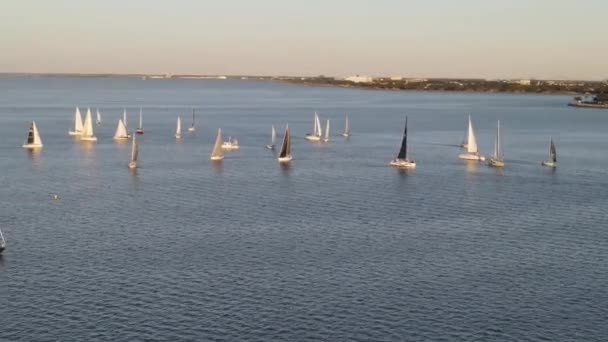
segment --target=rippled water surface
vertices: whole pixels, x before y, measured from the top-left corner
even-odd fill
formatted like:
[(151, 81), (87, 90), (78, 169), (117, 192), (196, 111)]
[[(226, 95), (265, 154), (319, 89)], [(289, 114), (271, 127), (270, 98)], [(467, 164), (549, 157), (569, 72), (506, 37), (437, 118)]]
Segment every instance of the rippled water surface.
[[(0, 224), (9, 245), (0, 261), (0, 341), (190, 341), (606, 341), (608, 331), (608, 111), (566, 108), (567, 96), (390, 92), (308, 87), (261, 81), (142, 80), (133, 78), (0, 77)], [(490, 152), (496, 120), (501, 119), (507, 165), (501, 172), (476, 163), (467, 165), (457, 158), (466, 123), (464, 113), (472, 113), (482, 151)], [(130, 129), (135, 128), (139, 107), (143, 106), (145, 134), (140, 139), (140, 169), (128, 172), (129, 144), (117, 144), (111, 137), (124, 107), (128, 108)], [(99, 107), (105, 121), (96, 130), (98, 144), (81, 144), (67, 136), (75, 105)], [(273, 123), (281, 134), (286, 122), (292, 127), (294, 160), (290, 168), (279, 167), (274, 152), (264, 149)], [(411, 156), (419, 162), (417, 170), (402, 172), (386, 165), (397, 152), (405, 115), (409, 115)], [(241, 141), (241, 150), (227, 153), (221, 165), (210, 164), (208, 157), (218, 127)], [(314, 110), (331, 120), (334, 133), (329, 144), (313, 144), (302, 139), (311, 129)], [(37, 154), (21, 149), (30, 119), (37, 121), (45, 147)], [(177, 114), (188, 127), (192, 107), (196, 107), (198, 132), (173, 139)], [(560, 166), (555, 171), (539, 166), (547, 156), (550, 135), (556, 140)], [(346, 113), (350, 116), (354, 135), (348, 141), (339, 136)]]

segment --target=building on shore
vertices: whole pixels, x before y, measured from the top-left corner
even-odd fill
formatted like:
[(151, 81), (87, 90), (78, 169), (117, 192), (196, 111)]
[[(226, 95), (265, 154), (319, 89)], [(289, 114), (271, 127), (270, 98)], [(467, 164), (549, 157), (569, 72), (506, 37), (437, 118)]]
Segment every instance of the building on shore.
[(345, 78), (346, 81), (349, 81), (355, 83), (370, 83), (374, 81), (373, 77), (369, 76), (360, 75), (356, 75), (354, 76), (350, 76)]

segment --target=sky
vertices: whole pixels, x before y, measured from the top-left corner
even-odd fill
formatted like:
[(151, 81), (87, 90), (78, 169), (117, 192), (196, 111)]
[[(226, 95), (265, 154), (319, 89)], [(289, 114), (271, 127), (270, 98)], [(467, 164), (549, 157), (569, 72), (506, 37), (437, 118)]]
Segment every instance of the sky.
[(142, 0), (2, 0), (0, 15), (0, 72), (112, 73), (172, 74), (345, 76), (357, 74), (380, 76), (474, 78), (575, 79), (595, 80), (608, 78), (608, 44), (606, 40), (608, 1), (602, 0), (426, 0), (422, 1), (398, 0), (181, 0), (166, 1)]

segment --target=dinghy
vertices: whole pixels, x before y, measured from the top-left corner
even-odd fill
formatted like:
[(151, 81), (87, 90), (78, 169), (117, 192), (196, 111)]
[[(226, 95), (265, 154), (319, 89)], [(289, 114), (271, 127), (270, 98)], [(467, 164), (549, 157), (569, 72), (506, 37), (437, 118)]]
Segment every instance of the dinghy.
[(292, 160), (291, 149), (291, 145), (290, 130), (287, 124), (286, 127), (284, 135), (283, 140), (278, 159), (279, 163), (288, 163)]
[(26, 142), (21, 146), (24, 148), (31, 149), (42, 148), (43, 146), (35, 121), (32, 121), (27, 135)]
[(221, 148), (227, 150), (235, 150), (240, 148), (238, 140), (231, 137), (229, 137), (228, 140), (222, 143)]
[(407, 136), (407, 130), (408, 118), (406, 117), (404, 130), (403, 137), (400, 149), (398, 154), (396, 158), (390, 161), (389, 165), (394, 166), (401, 168), (415, 168), (417, 163), (413, 160), (408, 159)]
[(119, 119), (118, 122), (114, 137), (114, 139), (119, 140), (123, 140), (131, 138), (131, 137), (132, 136), (128, 135), (126, 127), (122, 119)]
[(223, 159), (224, 157), (222, 146), (222, 141), (221, 128), (218, 128), (218, 132), (214, 146), (211, 153), (210, 158), (213, 161), (218, 161)]
[(97, 139), (95, 135), (94, 135), (92, 119), (91, 113), (90, 109), (87, 109), (87, 112), (85, 117), (84, 126), (82, 134), (80, 138), (80, 140), (85, 141), (97, 141)]
[(177, 120), (176, 127), (175, 138), (177, 139), (181, 139), (181, 119), (178, 115)]
[(269, 149), (273, 150), (275, 146), (276, 135), (276, 131), (274, 125), (272, 125), (271, 128), (271, 140), (270, 144), (266, 145), (266, 148)]
[(549, 159), (542, 162), (543, 167), (544, 166), (553, 167), (557, 167), (557, 163), (556, 148), (551, 136), (550, 142), (549, 153)]
[(191, 125), (188, 129), (189, 132), (194, 132), (196, 130), (195, 127), (195, 111), (193, 108), (192, 113), (192, 121)]
[(346, 116), (345, 121), (345, 128), (343, 134), (342, 132), (342, 136), (347, 138), (350, 137), (351, 133), (350, 129), (349, 120), (348, 116)]
[(78, 107), (77, 106), (75, 111), (74, 118), (74, 125), (73, 130), (71, 130), (67, 133), (71, 136), (78, 136), (82, 134), (83, 128), (82, 117), (80, 111)]
[(325, 134), (323, 140), (325, 142), (329, 142), (330, 130), (330, 121), (328, 118), (326, 122)]
[(98, 107), (96, 110), (96, 123), (98, 126), (101, 125), (102, 122), (101, 117), (101, 112), (100, 114)]
[(459, 159), (467, 160), (484, 161), (486, 158), (479, 153), (475, 135), (470, 115), (469, 114), (468, 121), (468, 129), (466, 145), (466, 151), (468, 152), (459, 155)]
[(492, 157), (488, 159), (488, 165), (494, 167), (504, 167), (505, 163), (504, 162), (502, 147), (501, 135), (500, 126), (500, 121), (498, 121), (497, 124), (497, 128), (495, 140), (494, 145), (494, 149)]
[(129, 163), (128, 162), (128, 167), (129, 169), (133, 169), (137, 168), (138, 150), (138, 145), (136, 141), (136, 136), (133, 136), (132, 143), (131, 157)]
[(6, 241), (0, 228), (0, 255), (6, 248)]
[(139, 125), (135, 132), (137, 133), (135, 134), (140, 134), (140, 135), (144, 133), (143, 127), (142, 112), (142, 108), (140, 108), (139, 117)]
[(322, 130), (319, 117), (317, 113), (315, 111), (313, 121), (313, 133), (306, 134), (305, 139), (309, 140), (310, 141), (320, 141), (322, 136)]

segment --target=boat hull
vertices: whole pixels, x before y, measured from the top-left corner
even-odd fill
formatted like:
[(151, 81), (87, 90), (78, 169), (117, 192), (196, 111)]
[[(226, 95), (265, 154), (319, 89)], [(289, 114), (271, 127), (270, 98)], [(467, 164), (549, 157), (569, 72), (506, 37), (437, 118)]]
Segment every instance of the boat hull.
[(224, 159), (224, 156), (212, 156), (211, 155), (210, 160), (215, 161), (219, 161)]
[(117, 136), (113, 137), (113, 139), (118, 140), (127, 140), (131, 138), (131, 136), (126, 136), (116, 137)]
[(221, 147), (222, 149), (227, 150), (236, 150), (240, 148), (238, 145), (226, 144), (222, 144)]
[(175, 134), (175, 138), (177, 139), (181, 139), (181, 134)]
[(342, 133), (341, 135), (346, 138), (350, 137), (350, 134), (346, 133)]
[(274, 150), (275, 146), (276, 145), (266, 145), (266, 148), (272, 150)]
[(43, 144), (23, 144), (22, 147), (28, 149), (33, 149), (42, 148), (43, 146)]
[(131, 161), (128, 163), (128, 167), (129, 169), (133, 169), (137, 168), (137, 162)]
[(95, 142), (97, 141), (97, 137), (93, 136), (94, 137), (81, 137), (80, 140), (83, 141), (88, 141)]
[(82, 135), (82, 132), (76, 131), (69, 131), (68, 134), (70, 136), (78, 136)]
[(292, 156), (288, 156), (284, 157), (279, 157), (278, 160), (279, 163), (287, 163), (291, 161), (293, 159)]
[(305, 137), (306, 140), (313, 141), (320, 141), (321, 139), (321, 137), (315, 135), (307, 134)]
[(144, 134), (144, 130), (142, 129), (137, 129), (135, 132), (135, 133), (140, 135)]
[(488, 165), (492, 167), (504, 167), (505, 165), (504, 161), (502, 160), (491, 158), (488, 161)]
[(485, 159), (485, 157), (478, 154), (470, 153), (466, 153), (464, 154), (460, 154), (459, 157), (460, 159), (467, 160), (480, 161), (484, 161)]
[(389, 164), (391, 166), (402, 168), (414, 168), (416, 167), (416, 163), (414, 160), (400, 159), (393, 159), (395, 160), (391, 160)]
[(190, 132), (194, 132), (196, 129), (193, 127), (189, 127), (191, 128), (188, 128), (189, 133)]
[(552, 167), (556, 167), (557, 165), (556, 163), (550, 160), (546, 160), (541, 163), (542, 166)]

